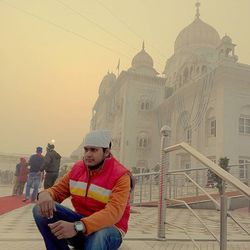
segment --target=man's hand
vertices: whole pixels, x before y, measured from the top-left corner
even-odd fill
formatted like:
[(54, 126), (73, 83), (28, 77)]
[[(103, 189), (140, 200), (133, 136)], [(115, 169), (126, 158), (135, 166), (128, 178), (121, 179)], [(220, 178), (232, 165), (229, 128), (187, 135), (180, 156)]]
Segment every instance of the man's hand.
[(37, 204), (39, 205), (40, 209), (41, 215), (48, 218), (52, 218), (53, 216), (53, 212), (56, 211), (55, 204), (54, 200), (53, 200), (48, 191), (42, 191), (39, 195)]
[(74, 237), (77, 233), (74, 228), (74, 223), (60, 220), (54, 223), (48, 224), (49, 228), (50, 226), (51, 231), (57, 238), (58, 239), (63, 239), (70, 238)]

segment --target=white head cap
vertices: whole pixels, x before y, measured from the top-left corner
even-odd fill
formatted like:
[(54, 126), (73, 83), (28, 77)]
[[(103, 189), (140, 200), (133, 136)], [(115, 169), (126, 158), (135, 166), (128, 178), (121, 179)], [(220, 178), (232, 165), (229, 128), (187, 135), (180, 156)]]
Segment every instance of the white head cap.
[(85, 137), (84, 142), (84, 146), (91, 146), (96, 147), (109, 148), (109, 147), (111, 140), (111, 131), (105, 130), (96, 130), (89, 132)]

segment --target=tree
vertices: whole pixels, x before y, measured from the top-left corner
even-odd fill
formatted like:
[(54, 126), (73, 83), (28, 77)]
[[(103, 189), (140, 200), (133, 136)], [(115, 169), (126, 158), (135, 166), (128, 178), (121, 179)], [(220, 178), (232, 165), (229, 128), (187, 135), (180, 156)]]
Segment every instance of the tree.
[[(217, 187), (220, 194), (222, 194), (223, 190), (223, 182), (221, 178), (219, 176), (212, 172), (211, 174), (211, 178), (212, 178), (215, 184), (215, 187)], [(228, 167), (229, 159), (226, 157), (224, 157), (219, 159), (219, 163), (218, 165), (226, 171), (228, 172), (229, 170), (229, 165)]]

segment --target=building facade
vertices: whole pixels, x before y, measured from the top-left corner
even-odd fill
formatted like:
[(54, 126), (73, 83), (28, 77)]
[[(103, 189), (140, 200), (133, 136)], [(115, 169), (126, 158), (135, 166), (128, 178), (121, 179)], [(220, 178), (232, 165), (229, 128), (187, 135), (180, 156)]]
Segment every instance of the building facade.
[[(250, 172), (250, 65), (239, 63), (235, 50), (235, 45), (227, 34), (221, 38), (217, 31), (213, 27), (201, 20), (199, 12), (199, 3), (197, 3), (196, 15), (194, 21), (182, 30), (177, 37), (174, 46), (174, 53), (166, 62), (163, 77), (159, 75), (153, 66), (153, 58), (146, 52), (143, 43), (142, 50), (133, 58), (130, 69), (121, 72), (117, 78), (113, 73), (108, 73), (103, 79), (99, 88), (99, 96), (94, 105), (91, 123), (91, 130), (102, 128), (113, 130), (113, 153), (122, 163), (131, 168), (136, 168), (142, 171), (155, 168), (159, 162), (160, 154), (160, 128), (165, 124), (171, 127), (171, 145), (185, 141), (212, 160), (218, 162), (220, 157), (228, 157), (231, 164), (240, 164), (240, 168), (236, 168), (231, 172), (243, 180), (247, 179), (247, 172)], [(193, 167), (196, 162), (183, 152), (178, 152), (171, 159), (171, 167), (176, 169)]]

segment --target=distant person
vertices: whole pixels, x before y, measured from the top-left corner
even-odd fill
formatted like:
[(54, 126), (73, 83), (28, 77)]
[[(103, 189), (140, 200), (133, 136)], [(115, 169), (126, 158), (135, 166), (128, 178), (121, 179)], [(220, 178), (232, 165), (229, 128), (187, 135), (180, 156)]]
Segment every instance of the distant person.
[(28, 164), (28, 163), (25, 158), (22, 157), (21, 160), (19, 172), (18, 179), (17, 191), (17, 195), (19, 196), (23, 194), (25, 184), (27, 180), (29, 171)]
[[(33, 215), (38, 228), (44, 239), (47, 250), (62, 249), (69, 249), (68, 244), (72, 245), (77, 249), (114, 250), (118, 249), (122, 242), (122, 238), (127, 232), (130, 213), (130, 207), (129, 200), (131, 184), (131, 175), (128, 169), (118, 162), (111, 153), (111, 132), (102, 130), (96, 130), (87, 134), (84, 141), (84, 155), (83, 160), (79, 161), (52, 187), (39, 193), (37, 204), (33, 207)], [(68, 197), (71, 197), (71, 201), (75, 210), (74, 211), (59, 204)]]
[(30, 199), (30, 189), (33, 188), (32, 196), (31, 197), (31, 201), (33, 202), (35, 201), (37, 196), (42, 174), (40, 170), (44, 162), (44, 157), (42, 154), (42, 147), (37, 147), (36, 150), (36, 154), (33, 154), (30, 158), (29, 160), (30, 170), (27, 181), (26, 189), (25, 193), (25, 197), (23, 201), (24, 202)]
[(20, 171), (21, 163), (23, 158), (20, 158), (20, 160), (18, 164), (16, 165), (14, 174), (13, 179), (13, 186), (12, 195), (15, 196), (17, 195), (18, 182), (18, 178)]
[(53, 186), (58, 177), (59, 173), (60, 164), (61, 156), (55, 150), (54, 140), (52, 143), (48, 143), (46, 150), (47, 150), (44, 160), (44, 162), (40, 170), (41, 172), (45, 171), (44, 188), (45, 189), (46, 189)]

